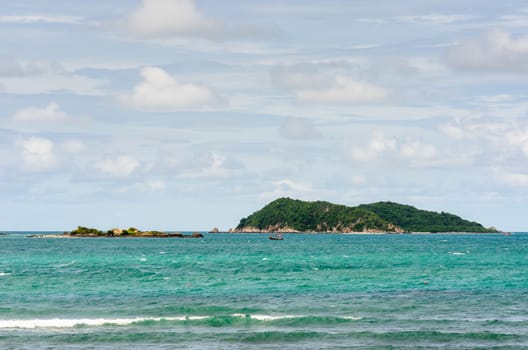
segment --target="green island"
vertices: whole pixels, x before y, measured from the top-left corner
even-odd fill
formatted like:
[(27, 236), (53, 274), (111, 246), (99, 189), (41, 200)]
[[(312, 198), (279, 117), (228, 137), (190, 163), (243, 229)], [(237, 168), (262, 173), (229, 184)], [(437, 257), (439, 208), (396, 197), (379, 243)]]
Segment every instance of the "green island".
[(233, 232), (310, 232), (333, 233), (409, 233), (413, 232), (442, 233), (460, 232), (475, 233), (490, 233), (499, 232), (494, 227), (486, 228), (479, 223), (466, 220), (450, 213), (421, 210), (412, 206), (391, 202), (380, 202), (369, 204), (364, 204), (353, 207), (322, 201), (309, 202), (287, 198), (280, 198), (268, 204), (260, 210), (241, 220)]
[(123, 237), (121, 238), (130, 237), (163, 238), (204, 238), (203, 234), (196, 232), (189, 234), (184, 234), (177, 232), (146, 231), (142, 231), (133, 227), (126, 229), (115, 228), (107, 231), (103, 231), (93, 228), (78, 226), (77, 229), (58, 235), (32, 235), (31, 238), (44, 238), (55, 237), (60, 238), (93, 237)]

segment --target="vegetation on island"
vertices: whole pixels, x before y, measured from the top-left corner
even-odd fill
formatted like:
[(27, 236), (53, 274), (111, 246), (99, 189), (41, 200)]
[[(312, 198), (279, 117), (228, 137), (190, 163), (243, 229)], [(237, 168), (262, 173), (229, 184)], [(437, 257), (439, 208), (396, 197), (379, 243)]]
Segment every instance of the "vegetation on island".
[(78, 228), (72, 231), (65, 233), (66, 236), (75, 237), (165, 237), (188, 238), (203, 238), (202, 234), (197, 232), (187, 235), (177, 232), (146, 231), (142, 231), (136, 228), (132, 227), (125, 229), (115, 228), (111, 230), (105, 231), (101, 231), (97, 229), (78, 226)]
[(287, 198), (280, 198), (270, 203), (260, 210), (241, 220), (234, 232), (272, 232), (279, 231), (286, 232), (290, 231), (294, 232), (391, 232), (395, 233), (412, 232), (496, 232), (495, 228), (487, 229), (478, 223), (465, 220), (452, 214), (420, 210), (414, 207), (391, 202), (381, 202), (353, 207), (322, 201), (309, 202)]
[(106, 234), (102, 231), (98, 230), (94, 228), (90, 228), (81, 226), (78, 226), (78, 228), (70, 232), (68, 232), (64, 233), (73, 236), (105, 236)]
[(478, 233), (497, 232), (496, 228), (484, 228), (480, 223), (465, 220), (456, 215), (444, 212), (437, 212), (420, 210), (412, 206), (391, 202), (379, 202), (375, 203), (359, 205), (358, 208), (362, 208), (373, 212), (383, 219), (390, 222), (406, 231), (413, 232), (473, 232)]

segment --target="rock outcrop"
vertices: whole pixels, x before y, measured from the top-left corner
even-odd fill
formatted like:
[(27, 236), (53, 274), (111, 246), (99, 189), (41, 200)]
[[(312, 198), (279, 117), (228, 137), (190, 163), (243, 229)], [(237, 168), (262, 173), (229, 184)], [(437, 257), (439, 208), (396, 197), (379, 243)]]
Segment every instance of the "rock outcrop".
[(84, 238), (93, 237), (93, 238), (100, 237), (113, 237), (127, 238), (125, 237), (133, 238), (137, 237), (146, 238), (204, 238), (203, 234), (196, 232), (189, 234), (183, 234), (179, 232), (144, 231), (132, 227), (128, 229), (115, 228), (105, 232), (94, 228), (90, 228), (79, 226), (78, 228), (69, 232), (65, 232), (60, 235), (51, 235), (41, 234), (28, 236), (32, 238), (73, 238), (80, 237)]

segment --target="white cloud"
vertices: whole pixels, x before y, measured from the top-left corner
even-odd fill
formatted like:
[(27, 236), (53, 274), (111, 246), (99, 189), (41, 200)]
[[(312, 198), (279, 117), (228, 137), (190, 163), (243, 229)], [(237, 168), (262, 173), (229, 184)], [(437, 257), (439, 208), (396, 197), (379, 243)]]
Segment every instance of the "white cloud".
[(527, 157), (528, 157), (528, 128), (525, 127), (524, 129), (513, 129), (508, 132), (507, 136), (509, 140), (508, 141), (510, 144), (516, 147)]
[(58, 163), (54, 151), (54, 143), (49, 139), (34, 137), (29, 137), (31, 138), (17, 140), (16, 144), (20, 152), (24, 164), (27, 169), (38, 171), (51, 169)]
[(370, 141), (367, 147), (353, 146), (350, 149), (350, 154), (351, 158), (355, 160), (366, 161), (371, 160), (386, 152), (392, 152), (396, 150), (397, 146), (397, 141), (392, 138), (387, 138), (381, 133), (376, 133)]
[[(196, 5), (196, 0), (142, 0), (141, 5), (125, 17), (110, 23), (110, 27), (125, 34), (141, 39), (156, 39), (157, 43), (164, 45), (192, 45), (195, 50), (205, 42), (198, 43), (196, 39), (207, 39), (206, 47), (210, 47), (211, 41), (237, 40), (250, 41), (261, 39), (273, 39), (281, 36), (281, 29), (273, 23), (258, 23), (254, 21), (246, 23), (234, 23), (233, 19), (228, 23), (217, 18), (209, 16), (201, 11)], [(217, 48), (224, 52), (225, 48), (223, 43)], [(231, 45), (230, 51), (236, 50), (236, 46)]]
[(42, 108), (36, 107), (30, 107), (22, 109), (16, 112), (12, 117), (12, 119), (18, 122), (62, 122), (68, 120), (69, 116), (59, 108), (61, 107), (55, 102), (50, 102), (47, 106)]
[(299, 89), (294, 92), (295, 97), (300, 101), (313, 103), (326, 104), (336, 104), (360, 102), (373, 102), (383, 100), (387, 98), (389, 94), (388, 90), (363, 81), (358, 81), (352, 80), (346, 77), (336, 76), (330, 86), (315, 88)]
[(457, 118), (440, 127), (440, 130), (447, 134), (449, 136), (455, 138), (463, 139), (485, 140), (483, 139), (492, 140), (496, 140), (505, 136), (508, 131), (513, 127), (503, 120), (498, 120), (490, 118), (477, 118), (459, 119)]
[(270, 74), (272, 82), (277, 86), (288, 90), (298, 101), (317, 104), (340, 104), (372, 102), (381, 101), (386, 99), (391, 95), (389, 90), (366, 81), (362, 77), (361, 79), (349, 77), (351, 73), (357, 74), (361, 71), (367, 68), (356, 62), (346, 61), (342, 61), (317, 62), (274, 67)]
[(507, 94), (500, 94), (496, 95), (486, 96), (481, 96), (478, 101), (486, 105), (493, 104), (500, 104), (509, 103), (513, 101), (515, 97), (511, 95)]
[(277, 188), (285, 189), (286, 190), (293, 190), (299, 192), (309, 192), (313, 191), (313, 188), (312, 184), (308, 183), (299, 182), (295, 182), (290, 179), (284, 179), (273, 182), (273, 185)]
[(514, 187), (528, 187), (528, 174), (513, 172), (509, 172), (502, 170), (497, 170), (495, 173), (497, 180), (507, 185)]
[(458, 22), (467, 21), (472, 20), (478, 17), (469, 15), (449, 14), (450, 15), (442, 14), (429, 14), (427, 15), (401, 16), (396, 17), (396, 21), (404, 23), (421, 24), (441, 25), (452, 24)]
[(148, 188), (149, 191), (154, 192), (162, 191), (166, 189), (166, 184), (164, 181), (158, 180), (149, 180), (151, 181), (147, 181), (146, 184)]
[(66, 70), (60, 63), (51, 61), (21, 60), (13, 58), (9, 56), (0, 56), (0, 83), (3, 87), (4, 92), (12, 94), (34, 94), (51, 93), (69, 91), (81, 95), (96, 95), (100, 94), (99, 88), (103, 84), (101, 81), (84, 76), (72, 70)]
[(523, 8), (525, 9), (515, 9), (515, 13), (514, 14), (504, 15), (499, 17), (500, 19), (500, 24), (504, 26), (519, 27), (527, 27), (528, 25), (528, 8)]
[(464, 138), (466, 134), (462, 127), (458, 125), (452, 123), (448, 123), (440, 126), (439, 129), (447, 135), (451, 137), (456, 139), (460, 139)]
[(435, 146), (418, 140), (411, 139), (401, 142), (394, 138), (386, 137), (381, 133), (375, 133), (366, 147), (356, 146), (351, 146), (349, 155), (352, 159), (362, 161), (370, 161), (383, 156), (389, 155), (412, 161), (421, 161), (434, 159), (437, 155), (437, 150)]
[(490, 158), (494, 157), (499, 161), (504, 161), (509, 157), (518, 154), (528, 157), (528, 123), (521, 120), (508, 120), (496, 118), (486, 118), (482, 118), (460, 119), (456, 119), (440, 127), (440, 130), (450, 137), (468, 142), (471, 141), (477, 143), (482, 147), (489, 146), (487, 157)]
[(526, 27), (528, 26), (528, 16), (526, 15), (507, 15), (505, 16), (501, 16), (500, 19), (501, 26)]
[(127, 177), (131, 175), (140, 165), (139, 161), (131, 156), (127, 155), (123, 155), (118, 157), (114, 159), (108, 159), (97, 162), (95, 166), (102, 172), (108, 175), (115, 177)]
[(78, 24), (82, 23), (82, 19), (78, 17), (67, 16), (47, 15), (8, 15), (0, 16), (0, 23), (25, 24), (39, 23), (62, 24)]
[(354, 175), (347, 179), (352, 183), (355, 184), (362, 184), (366, 183), (367, 179), (365, 176), (361, 175)]
[(316, 65), (298, 65), (288, 66), (279, 66), (271, 70), (270, 75), (272, 82), (276, 85), (280, 87), (292, 90), (296, 90), (311, 87), (315, 88), (319, 86), (330, 85), (327, 81), (331, 80), (318, 72), (319, 67)]
[(64, 71), (63, 67), (57, 62), (26, 60), (19, 60), (9, 56), (0, 56), (0, 77), (18, 77), (35, 76), (48, 73), (62, 74)]
[(155, 193), (160, 193), (164, 191), (167, 186), (165, 182), (161, 180), (148, 180), (143, 182), (138, 182), (130, 184), (126, 184), (118, 187), (113, 190), (115, 193), (119, 193), (121, 194), (134, 192), (137, 193), (146, 193), (150, 194)]
[(286, 178), (272, 182), (273, 190), (269, 192), (265, 192), (261, 194), (261, 197), (268, 199), (272, 198), (287, 197), (302, 197), (310, 194), (314, 192), (313, 186), (311, 183), (291, 180), (291, 179)]
[(524, 35), (513, 37), (510, 33), (500, 29), (495, 29), (486, 33), (480, 38), (466, 41), (451, 47), (448, 51), (448, 62), (455, 68), (463, 70), (476, 71), (503, 72), (528, 72), (528, 35)]
[(157, 67), (147, 67), (141, 70), (142, 81), (134, 87), (132, 93), (123, 95), (119, 98), (123, 103), (141, 109), (157, 111), (168, 111), (186, 108), (211, 106), (219, 103), (221, 99), (218, 95), (209, 88), (202, 85), (187, 83), (181, 83), (162, 69)]
[(206, 16), (197, 9), (193, 0), (143, 0), (141, 6), (119, 23), (120, 28), (131, 34), (142, 37), (162, 37), (179, 36), (202, 37), (210, 38), (218, 36), (223, 29), (219, 22)]
[(403, 74), (409, 74), (409, 72), (414, 71), (421, 76), (424, 77), (436, 78), (445, 77), (449, 73), (447, 68), (444, 63), (440, 61), (435, 58), (427, 57), (414, 57), (400, 63), (401, 64), (395, 68), (403, 72)]
[(405, 158), (412, 159), (432, 159), (437, 155), (437, 151), (435, 145), (427, 144), (417, 140), (410, 140), (400, 145), (400, 155)]
[(386, 21), (385, 19), (377, 18), (359, 18), (355, 19), (356, 22), (366, 24), (370, 24), (377, 25), (386, 23)]
[(40, 74), (36, 76), (19, 76), (3, 78), (2, 81), (6, 93), (17, 94), (37, 94), (52, 93), (60, 91), (69, 91), (81, 95), (101, 95), (99, 88), (101, 84), (100, 81), (76, 74), (52, 72), (48, 72), (45, 74)]
[(66, 152), (72, 154), (76, 154), (84, 152), (86, 150), (86, 146), (83, 142), (76, 140), (65, 140), (61, 145), (62, 149)]
[(205, 166), (200, 169), (196, 171), (192, 171), (186, 172), (181, 175), (182, 178), (202, 178), (221, 177), (225, 177), (232, 173), (232, 166), (228, 165), (229, 161), (228, 157), (222, 154), (216, 152), (212, 152), (207, 155), (207, 159), (205, 159)]
[(102, 81), (90, 78), (79, 74), (73, 70), (66, 70), (61, 63), (52, 61), (34, 60), (22, 60), (7, 56), (0, 56), (0, 76), (5, 92), (13, 94), (37, 94), (70, 91), (79, 94), (98, 95)]

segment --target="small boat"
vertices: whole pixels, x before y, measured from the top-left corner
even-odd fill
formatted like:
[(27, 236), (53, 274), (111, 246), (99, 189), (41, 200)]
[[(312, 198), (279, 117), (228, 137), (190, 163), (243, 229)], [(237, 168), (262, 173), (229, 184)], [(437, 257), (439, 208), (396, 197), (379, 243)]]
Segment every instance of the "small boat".
[(283, 236), (281, 234), (275, 233), (277, 234), (270, 234), (269, 239), (272, 240), (283, 240)]

